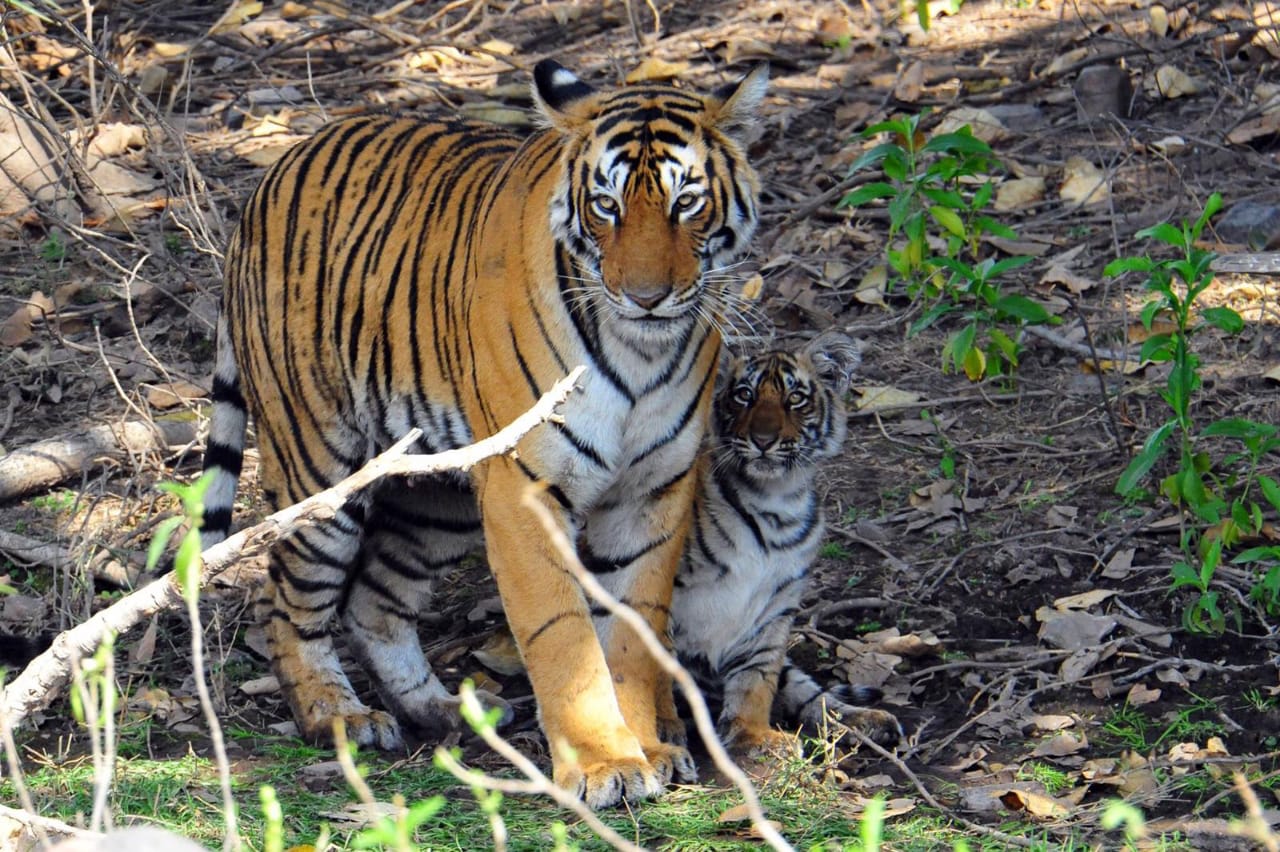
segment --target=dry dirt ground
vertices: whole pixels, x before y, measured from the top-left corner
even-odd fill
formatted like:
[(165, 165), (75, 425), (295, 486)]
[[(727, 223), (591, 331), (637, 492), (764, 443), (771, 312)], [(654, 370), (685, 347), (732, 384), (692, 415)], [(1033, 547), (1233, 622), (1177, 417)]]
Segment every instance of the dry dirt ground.
[[(1187, 592), (1170, 592), (1169, 568), (1178, 558), (1178, 513), (1164, 500), (1125, 505), (1112, 490), (1129, 454), (1165, 417), (1159, 367), (1095, 369), (1083, 331), (1107, 349), (1133, 342), (1142, 282), (1103, 278), (1108, 260), (1143, 250), (1133, 234), (1160, 221), (1194, 218), (1214, 190), (1232, 203), (1278, 201), (1277, 116), (1259, 106), (1275, 64), (1277, 30), (1263, 4), (970, 0), (953, 13), (936, 3), (927, 33), (889, 2), (637, 2), (267, 3), (170, 4), (141, 0), (70, 19), (106, 63), (91, 63), (66, 26), (5, 11), (12, 61), (1, 73), (6, 97), (67, 138), (104, 137), (94, 173), (121, 212), (112, 214), (92, 192), (60, 201), (52, 190), (0, 223), (0, 368), (6, 449), (99, 423), (186, 411), (158, 389), (196, 398), (209, 382), (220, 248), (262, 166), (325, 120), (367, 110), (444, 108), (504, 121), (521, 120), (529, 68), (551, 55), (598, 84), (677, 71), (686, 85), (715, 86), (762, 59), (771, 62), (773, 85), (752, 154), (764, 177), (764, 215), (753, 259), (764, 279), (763, 307), (779, 338), (837, 325), (868, 342), (859, 385), (893, 388), (902, 404), (883, 411), (855, 408), (846, 454), (826, 476), (833, 532), (797, 627), (797, 656), (823, 677), (880, 683), (908, 731), (899, 765), (864, 752), (843, 764), (858, 789), (918, 798), (905, 766), (946, 805), (993, 824), (1015, 808), (1046, 804), (991, 791), (1044, 792), (1042, 766), (1062, 771), (1053, 820), (1092, 822), (1096, 801), (1121, 792), (1156, 817), (1189, 821), (1239, 811), (1235, 798), (1178, 780), (1209, 765), (1249, 768), (1270, 808), (1280, 732), (1276, 623), (1248, 602), (1248, 574), (1233, 567), (1219, 578), (1232, 618), (1219, 638), (1183, 629)], [(1021, 238), (986, 250), (1036, 256), (1015, 274), (1016, 286), (1062, 316), (1055, 341), (1029, 335), (1015, 379), (978, 382), (939, 369), (948, 324), (908, 337), (921, 307), (898, 288), (879, 300), (862, 286), (889, 241), (884, 209), (838, 210), (850, 163), (870, 144), (858, 132), (890, 116), (927, 111), (926, 133), (962, 108), (987, 110), (1003, 127), (992, 144), (1010, 176), (1045, 178), (1045, 193), (999, 215)], [(2, 609), (9, 627), (62, 624), (102, 604), (83, 577), (83, 554), (105, 546), (137, 564), (156, 519), (173, 506), (152, 489), (158, 479), (193, 475), (199, 451), (166, 462), (144, 455), (91, 470), (49, 495), (0, 506), (0, 528), (64, 546), (77, 558), (57, 570), (11, 561), (7, 578), (20, 591)], [(1229, 414), (1277, 423), (1277, 286), (1266, 276), (1220, 275), (1205, 300), (1237, 308), (1247, 321), (1241, 335), (1197, 337), (1206, 377), (1194, 413), (1204, 423)], [(482, 566), (476, 565), (425, 623), (434, 658), (454, 678), (484, 671), (472, 655), (498, 624)], [(163, 620), (158, 642), (130, 640), (130, 671), (165, 690), (152, 710), (176, 723), (190, 704), (180, 621)], [(229, 723), (257, 730), (288, 716), (272, 695), (248, 697), (238, 687), (266, 670), (243, 644), (221, 651)], [(1090, 117), (1081, 102), (1099, 93), (1080, 81), (1093, 68), (1119, 68), (1118, 115)], [(1078, 157), (1096, 167), (1110, 192), (1085, 207), (1062, 198), (1058, 187), (1080, 168)], [(219, 637), (241, 626), (242, 589), (220, 590)], [(530, 702), (521, 702), (517, 738), (536, 749)], [(1156, 84), (1164, 65), (1190, 76), (1192, 92)], [(37, 741), (64, 733), (56, 712), (47, 715)], [(527, 694), (518, 678), (489, 673), (510, 695)]]

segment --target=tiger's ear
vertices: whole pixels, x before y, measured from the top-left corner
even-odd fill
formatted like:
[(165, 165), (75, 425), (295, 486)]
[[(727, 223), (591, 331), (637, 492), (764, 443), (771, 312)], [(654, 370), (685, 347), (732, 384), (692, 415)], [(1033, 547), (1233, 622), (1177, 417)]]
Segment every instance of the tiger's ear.
[(596, 90), (554, 60), (544, 59), (534, 67), (532, 94), (536, 109), (553, 127), (564, 132), (572, 132), (591, 119), (595, 111), (594, 95)]
[(812, 339), (803, 349), (813, 363), (819, 379), (830, 387), (839, 395), (843, 395), (849, 388), (853, 375), (861, 363), (863, 344), (839, 331), (828, 331)]
[(714, 92), (709, 101), (708, 108), (711, 124), (723, 133), (740, 141), (744, 140), (748, 131), (757, 123), (758, 109), (767, 91), (769, 79), (769, 67), (767, 63), (759, 63), (738, 81), (721, 87)]

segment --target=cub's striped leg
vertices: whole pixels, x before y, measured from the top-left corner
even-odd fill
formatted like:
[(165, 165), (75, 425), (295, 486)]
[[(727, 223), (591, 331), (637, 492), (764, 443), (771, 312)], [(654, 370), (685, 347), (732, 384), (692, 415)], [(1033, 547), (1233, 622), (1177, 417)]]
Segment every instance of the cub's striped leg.
[(815, 735), (830, 732), (838, 735), (848, 728), (856, 729), (881, 745), (891, 746), (897, 743), (903, 735), (902, 727), (896, 717), (889, 712), (860, 705), (880, 699), (880, 690), (871, 687), (844, 685), (826, 689), (788, 659), (784, 664), (779, 680), (778, 694), (776, 703), (783, 717), (799, 723), (807, 732)]
[[(473, 473), (482, 514), (488, 557), (512, 632), (520, 649), (536, 696), (541, 723), (553, 753), (553, 779), (557, 784), (582, 796), (590, 807), (599, 808), (660, 795), (664, 781), (649, 762), (639, 740), (625, 722), (584, 594), (558, 553), (553, 550), (539, 521), (520, 501), (530, 481), (509, 458), (491, 459)], [(540, 498), (557, 517), (563, 517), (564, 510), (549, 494)], [(568, 536), (566, 519), (561, 528)]]
[[(422, 649), (417, 630), (419, 614), (426, 611), (440, 577), (480, 543), (480, 520), (469, 487), (457, 483), (434, 480), (408, 484), (400, 480), (384, 484), (376, 493), (366, 521), (362, 564), (352, 582), (343, 616), (352, 650), (372, 675), (385, 706), (399, 719), (410, 723), (429, 736), (438, 737), (457, 727), (459, 721), (458, 702), (432, 671)], [(506, 707), (505, 702), (483, 692), (479, 696), (486, 705)]]
[(749, 642), (735, 647), (731, 656), (723, 661), (723, 707), (718, 720), (718, 728), (727, 748), (738, 754), (751, 756), (766, 754), (799, 754), (801, 744), (793, 734), (772, 728), (770, 718), (778, 685), (793, 610), (788, 607), (782, 612), (770, 609), (760, 615), (762, 623)]
[(349, 502), (330, 521), (304, 529), (272, 546), (268, 578), (259, 601), (260, 620), (264, 623), (274, 670), (303, 736), (312, 741), (331, 741), (334, 721), (343, 722), (349, 740), (386, 749), (399, 748), (402, 743), (398, 724), (391, 715), (371, 709), (359, 700), (339, 662), (332, 640), (333, 618), (343, 596), (349, 574), (359, 557), (361, 544), (360, 532), (364, 511), (362, 506)]

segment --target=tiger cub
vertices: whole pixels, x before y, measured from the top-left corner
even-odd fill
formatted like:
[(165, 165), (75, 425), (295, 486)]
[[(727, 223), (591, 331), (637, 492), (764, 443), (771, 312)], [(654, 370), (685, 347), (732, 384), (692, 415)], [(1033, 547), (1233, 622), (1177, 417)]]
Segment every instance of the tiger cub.
[(850, 705), (850, 701), (877, 697), (876, 690), (843, 688), (827, 692), (786, 658), (787, 639), (824, 531), (824, 517), (814, 480), (820, 463), (837, 455), (846, 435), (846, 412), (842, 398), (860, 361), (860, 346), (840, 332), (827, 332), (794, 353), (773, 350), (747, 359), (734, 359), (722, 373), (713, 410), (713, 426), (700, 464), (700, 496), (694, 507), (694, 526), (676, 579), (672, 608), (672, 632), (676, 650), (712, 703), (720, 703), (719, 735), (738, 754), (796, 748), (794, 737), (770, 727), (771, 709), (812, 731), (821, 729), (825, 712), (881, 742), (895, 742), (902, 729), (888, 712)]
[[(524, 435), (516, 452), (483, 461), (466, 476), (389, 478), (352, 499), (326, 521), (275, 542), (259, 603), (275, 674), (304, 736), (324, 741), (339, 724), (360, 745), (402, 748), (401, 722), (434, 736), (458, 724), (457, 701), (428, 665), (416, 628), (441, 576), (482, 538), (504, 609), (528, 670), (557, 780), (596, 808), (658, 795), (674, 774), (689, 779), (696, 769), (686, 749), (663, 739), (677, 713), (669, 677), (642, 649), (630, 627), (593, 611), (555, 544), (562, 535), (594, 559), (604, 584), (663, 634), (696, 489), (695, 465), (709, 421), (726, 303), (724, 274), (747, 250), (758, 219), (759, 182), (745, 150), (769, 81), (766, 65), (710, 92), (648, 84), (600, 91), (552, 60), (534, 67), (532, 94), (540, 126), (529, 135), (446, 115), (430, 118), (365, 115), (331, 123), (278, 159), (250, 197), (227, 249), (205, 470), (213, 474), (203, 520), (209, 544), (227, 535), (250, 415), (255, 422), (262, 490), (272, 508), (285, 507), (337, 483), (418, 427), (418, 453), (457, 448), (488, 436), (518, 417), (577, 364), (588, 368), (554, 419)], [(333, 645), (337, 621), (386, 708), (370, 708), (356, 694)], [(556, 528), (550, 532), (520, 498), (531, 487)]]

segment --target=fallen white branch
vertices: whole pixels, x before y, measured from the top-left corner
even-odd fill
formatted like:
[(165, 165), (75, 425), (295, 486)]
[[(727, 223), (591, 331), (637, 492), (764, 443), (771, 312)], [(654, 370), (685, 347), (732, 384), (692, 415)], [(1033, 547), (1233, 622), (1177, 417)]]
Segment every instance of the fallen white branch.
[[(414, 431), (349, 477), (330, 488), (278, 512), (203, 552), (202, 587), (241, 556), (250, 547), (263, 547), (307, 524), (332, 517), (352, 496), (385, 476), (437, 474), (448, 471), (468, 471), (483, 460), (510, 452), (527, 432), (554, 416), (554, 409), (566, 398), (585, 369), (579, 366), (553, 386), (534, 406), (502, 430), (467, 447), (428, 455), (404, 455), (420, 434)], [(93, 653), (108, 631), (121, 634), (161, 611), (177, 609), (184, 605), (182, 594), (172, 575), (167, 575), (132, 593), (78, 625), (56, 636), (50, 648), (30, 663), (4, 690), (0, 703), (0, 712), (11, 726), (19, 727), (33, 711), (47, 707), (70, 681), (73, 661)]]
[(12, 500), (46, 489), (81, 473), (101, 459), (120, 459), (151, 452), (169, 454), (192, 444), (196, 438), (196, 424), (192, 421), (157, 420), (153, 422), (132, 421), (121, 424), (100, 425), (75, 434), (43, 440), (15, 450), (0, 460), (0, 501)]

